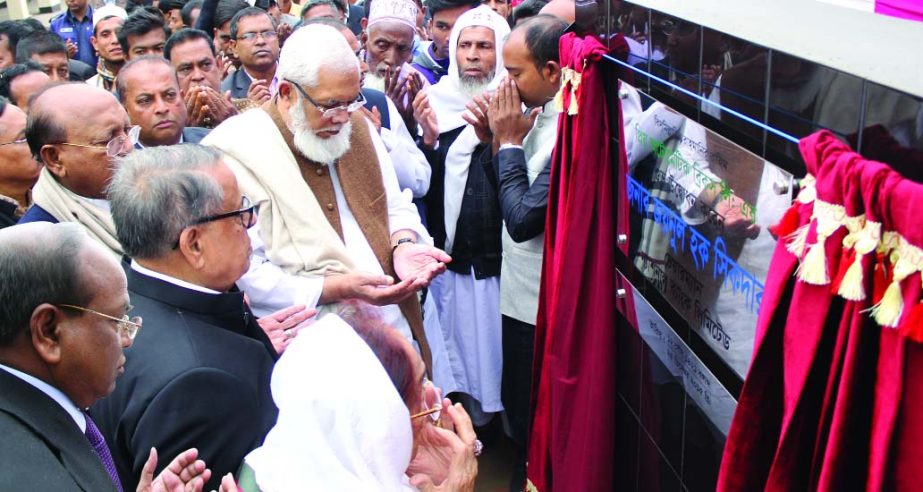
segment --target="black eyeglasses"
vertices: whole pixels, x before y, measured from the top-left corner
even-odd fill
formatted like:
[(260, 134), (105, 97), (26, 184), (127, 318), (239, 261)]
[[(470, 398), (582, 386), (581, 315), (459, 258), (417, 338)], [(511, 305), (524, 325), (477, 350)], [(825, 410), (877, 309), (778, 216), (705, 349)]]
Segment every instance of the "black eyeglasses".
[(305, 98), (317, 109), (321, 112), (323, 117), (328, 119), (332, 118), (341, 112), (345, 112), (350, 114), (361, 108), (366, 102), (364, 96), (360, 90), (358, 96), (353, 102), (333, 107), (329, 107), (321, 105), (314, 101), (300, 85), (286, 78), (284, 80), (294, 86), (299, 93)]
[(256, 221), (255, 207), (247, 196), (242, 196), (241, 205), (241, 209), (225, 213), (208, 216), (198, 219), (189, 225), (197, 225), (232, 217), (238, 216), (242, 227), (248, 229), (254, 225)]
[[(255, 225), (257, 217), (256, 208), (247, 196), (242, 196), (240, 209), (234, 211), (203, 217), (194, 221), (186, 227), (189, 227), (234, 217), (238, 217), (240, 223), (243, 228), (248, 229)], [(173, 247), (174, 250), (178, 248), (180, 239), (178, 237)]]

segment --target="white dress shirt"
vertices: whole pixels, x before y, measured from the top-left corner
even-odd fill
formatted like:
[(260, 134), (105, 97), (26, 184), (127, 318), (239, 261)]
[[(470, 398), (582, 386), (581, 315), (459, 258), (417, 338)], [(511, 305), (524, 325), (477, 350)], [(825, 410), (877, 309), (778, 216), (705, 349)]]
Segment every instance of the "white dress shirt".
[(220, 294), (220, 292), (201, 286), (161, 273), (148, 269), (134, 261), (131, 261), (131, 269), (146, 276), (158, 279), (177, 286), (196, 291), (209, 294)]
[(432, 171), (429, 163), (421, 150), (417, 147), (415, 139), (408, 129), (396, 107), (390, 98), (386, 98), (389, 112), (390, 129), (382, 127), (380, 136), (388, 152), (395, 171), (400, 189), (409, 189), (412, 193), (414, 198), (421, 198), (428, 192)]

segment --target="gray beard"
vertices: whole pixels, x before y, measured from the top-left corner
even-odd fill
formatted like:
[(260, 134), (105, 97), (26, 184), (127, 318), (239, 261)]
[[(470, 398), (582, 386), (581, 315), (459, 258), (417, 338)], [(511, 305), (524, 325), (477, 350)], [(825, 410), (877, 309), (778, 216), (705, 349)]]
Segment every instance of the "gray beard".
[(490, 82), (495, 77), (495, 73), (492, 69), (485, 78), (467, 77), (464, 75), (459, 75), (459, 88), (464, 94), (470, 98), (482, 95), (488, 88)]
[(370, 71), (371, 72), (366, 73), (364, 78), (363, 87), (375, 90), (382, 92), (385, 92), (385, 79)]
[(310, 160), (326, 166), (332, 164), (350, 149), (350, 137), (352, 128), (351, 121), (342, 126), (337, 134), (327, 139), (318, 137), (315, 131), (308, 124), (304, 109), (304, 102), (299, 95), (297, 102), (288, 110), (291, 121), (289, 128), (293, 135), (293, 142), (297, 150), (304, 156)]

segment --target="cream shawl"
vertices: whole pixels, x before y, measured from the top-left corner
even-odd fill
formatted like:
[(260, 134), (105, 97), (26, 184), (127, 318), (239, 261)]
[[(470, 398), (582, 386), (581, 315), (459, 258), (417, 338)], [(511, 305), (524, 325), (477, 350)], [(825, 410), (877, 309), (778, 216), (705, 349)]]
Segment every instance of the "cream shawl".
[(47, 169), (43, 167), (39, 179), (33, 189), (33, 195), (34, 203), (38, 205), (61, 222), (74, 222), (83, 226), (90, 236), (109, 248), (119, 259), (124, 254), (116, 234), (116, 230), (109, 211), (95, 205), (87, 199), (80, 196), (63, 187), (51, 174)]
[[(202, 140), (202, 144), (217, 148), (224, 153), (224, 161), (234, 172), (241, 190), (259, 209), (259, 233), (265, 244), (267, 259), (288, 274), (304, 276), (321, 276), (352, 271), (354, 267), (345, 245), (327, 219), (312, 191), (303, 178), (295, 158), (270, 116), (263, 109), (255, 109), (226, 120)], [(360, 126), (352, 131), (365, 131)]]

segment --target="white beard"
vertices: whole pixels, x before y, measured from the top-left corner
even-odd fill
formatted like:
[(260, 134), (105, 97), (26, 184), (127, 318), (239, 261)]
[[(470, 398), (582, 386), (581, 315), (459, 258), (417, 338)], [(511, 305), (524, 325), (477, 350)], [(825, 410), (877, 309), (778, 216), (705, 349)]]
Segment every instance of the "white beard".
[(492, 69), (483, 79), (479, 78), (469, 77), (462, 75), (459, 76), (459, 88), (465, 95), (471, 98), (482, 95), (488, 88), (490, 82), (495, 77), (495, 73)]
[(377, 74), (370, 71), (371, 72), (366, 73), (364, 77), (363, 87), (375, 90), (382, 92), (385, 92), (385, 79)]
[(289, 128), (293, 135), (293, 142), (297, 150), (308, 159), (323, 165), (330, 165), (348, 151), (350, 146), (351, 122), (342, 125), (336, 135), (325, 139), (317, 136), (316, 132), (327, 131), (336, 131), (336, 128), (326, 128), (315, 131), (311, 129), (305, 115), (304, 101), (299, 96), (297, 102), (288, 110), (291, 121)]

